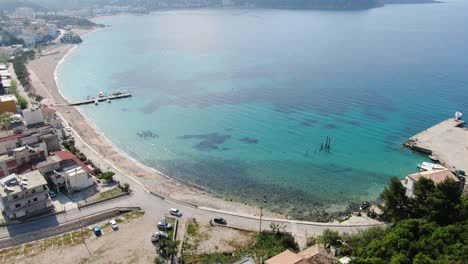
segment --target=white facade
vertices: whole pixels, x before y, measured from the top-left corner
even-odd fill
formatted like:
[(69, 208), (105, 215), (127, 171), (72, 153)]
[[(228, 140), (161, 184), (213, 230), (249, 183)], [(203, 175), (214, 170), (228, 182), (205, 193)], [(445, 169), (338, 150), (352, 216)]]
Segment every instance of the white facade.
[(20, 7), (15, 9), (15, 16), (19, 18), (34, 18), (34, 10), (31, 8), (24, 7)]
[(415, 196), (414, 193), (414, 186), (416, 181), (412, 179), (413, 178), (407, 176), (402, 182), (403, 185), (406, 189), (406, 193), (405, 193), (407, 197), (413, 198)]
[(24, 121), (25, 121), (27, 125), (31, 125), (35, 124), (42, 123), (44, 122), (44, 118), (42, 110), (39, 108), (31, 108), (23, 110)]
[(67, 182), (67, 186), (70, 191), (76, 191), (81, 190), (93, 185), (94, 183), (93, 178), (79, 165), (75, 163), (63, 168), (64, 174), (62, 174), (65, 178)]

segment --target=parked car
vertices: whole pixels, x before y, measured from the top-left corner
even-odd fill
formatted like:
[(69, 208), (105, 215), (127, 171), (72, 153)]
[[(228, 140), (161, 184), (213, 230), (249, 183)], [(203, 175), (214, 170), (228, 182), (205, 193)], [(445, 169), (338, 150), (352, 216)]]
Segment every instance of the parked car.
[(214, 219), (213, 221), (218, 224), (226, 225), (227, 223), (227, 221), (223, 218), (214, 218)]
[(168, 230), (172, 229), (172, 225), (169, 223), (167, 223), (164, 219), (162, 220), (159, 222), (158, 222), (157, 226), (159, 230)]
[(98, 225), (99, 226), (95, 226), (93, 229), (94, 232), (96, 236), (101, 236), (102, 234), (102, 230), (100, 226)]
[(109, 221), (109, 223), (112, 229), (114, 230), (118, 230), (119, 228), (119, 226), (115, 219), (113, 219)]
[(182, 215), (182, 214), (178, 209), (172, 208), (170, 210), (170, 214), (177, 217), (181, 217)]
[(161, 239), (165, 239), (169, 238), (169, 237), (167, 233), (160, 231), (156, 231), (158, 232), (153, 233), (151, 237), (151, 240), (152, 242), (156, 242), (160, 240)]
[(48, 192), (48, 193), (51, 198), (57, 197), (56, 196), (55, 192), (51, 191)]

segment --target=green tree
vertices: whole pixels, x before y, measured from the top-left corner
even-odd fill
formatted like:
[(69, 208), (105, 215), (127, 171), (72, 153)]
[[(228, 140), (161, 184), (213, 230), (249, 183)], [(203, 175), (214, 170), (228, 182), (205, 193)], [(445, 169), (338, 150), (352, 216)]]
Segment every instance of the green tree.
[(320, 236), (320, 241), (325, 244), (328, 245), (336, 245), (340, 242), (337, 241), (342, 239), (337, 231), (333, 231), (329, 229), (325, 229), (323, 232), (321, 238)]
[(10, 113), (4, 113), (0, 115), (0, 128), (7, 130), (11, 129), (11, 123), (15, 121), (18, 121), (19, 119), (15, 117)]
[(461, 204), (461, 186), (456, 182), (450, 179), (447, 179), (437, 185), (434, 192), (430, 194), (427, 198), (427, 206), (428, 212), (430, 219), (442, 225), (446, 225), (457, 221), (461, 212), (459, 212), (460, 207), (457, 205)]
[(405, 188), (397, 177), (392, 177), (389, 182), (389, 186), (385, 188), (380, 197), (383, 199), (383, 204), (381, 208), (383, 212), (382, 218), (387, 221), (394, 222), (409, 218), (409, 213), (408, 202), (408, 198), (405, 194), (406, 190)]
[(110, 171), (106, 172), (105, 172), (97, 175), (96, 177), (101, 180), (103, 180), (107, 182), (111, 182), (113, 181), (113, 177), (115, 174), (114, 172)]
[(23, 96), (19, 96), (17, 97), (18, 103), (19, 105), (21, 110), (27, 109), (28, 107), (28, 102)]

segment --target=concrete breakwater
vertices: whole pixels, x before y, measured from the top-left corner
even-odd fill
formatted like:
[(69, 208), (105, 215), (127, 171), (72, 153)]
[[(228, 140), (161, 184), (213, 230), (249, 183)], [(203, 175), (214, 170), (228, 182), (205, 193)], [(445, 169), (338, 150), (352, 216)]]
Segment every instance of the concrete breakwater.
[[(455, 170), (462, 170), (468, 173), (468, 128), (465, 128), (465, 121), (461, 120), (455, 120), (454, 118), (450, 118), (411, 137), (404, 145), (405, 146), (415, 151), (430, 155), (436, 156), (439, 160), (441, 164), (450, 169)], [(465, 184), (465, 193), (467, 188)]]

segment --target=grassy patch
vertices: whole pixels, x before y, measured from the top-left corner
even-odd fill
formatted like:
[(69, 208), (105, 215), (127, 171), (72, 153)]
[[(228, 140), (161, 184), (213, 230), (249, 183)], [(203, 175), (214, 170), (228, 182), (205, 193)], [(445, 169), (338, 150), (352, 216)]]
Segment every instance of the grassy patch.
[(121, 218), (116, 219), (117, 222), (122, 221), (120, 222), (127, 221), (128, 221), (132, 219), (138, 218), (144, 215), (145, 213), (145, 211), (143, 210), (137, 210), (135, 211), (134, 211), (127, 213), (122, 216), (122, 220), (119, 219)]
[(189, 223), (187, 227), (187, 234), (190, 236), (195, 236), (198, 231), (199, 227), (196, 225), (192, 223)]
[(94, 202), (102, 200), (109, 198), (114, 197), (123, 193), (121, 189), (117, 187), (115, 187), (111, 189), (103, 192), (101, 192), (93, 196), (88, 199), (88, 202)]
[[(191, 253), (184, 257), (184, 261), (187, 263), (217, 263), (215, 262), (230, 263), (234, 262), (245, 256), (252, 256), (258, 261), (261, 259), (265, 260), (282, 252), (287, 249), (297, 252), (299, 248), (292, 235), (278, 232), (261, 232), (263, 233), (258, 233), (252, 238), (250, 242), (245, 245), (238, 244), (234, 242), (230, 245), (237, 249), (232, 252), (226, 252), (195, 255), (190, 255)], [(195, 232), (195, 238), (193, 241), (194, 245), (187, 243), (183, 245), (186, 250), (195, 247), (199, 236), (197, 233), (195, 227), (191, 230)]]
[(68, 245), (72, 244), (72, 236), (69, 232), (68, 234), (63, 235), (63, 245)]

